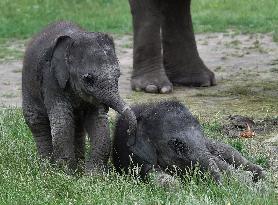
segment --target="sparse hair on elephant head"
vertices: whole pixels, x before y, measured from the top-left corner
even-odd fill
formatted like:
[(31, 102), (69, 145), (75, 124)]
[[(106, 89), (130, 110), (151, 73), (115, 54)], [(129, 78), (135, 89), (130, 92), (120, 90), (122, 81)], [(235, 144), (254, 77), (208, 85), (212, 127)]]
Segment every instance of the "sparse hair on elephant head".
[[(112, 84), (106, 88), (118, 92), (117, 87), (118, 79), (120, 75), (119, 63), (115, 53), (113, 39), (106, 34), (104, 34), (85, 32), (82, 33), (80, 38), (75, 38), (65, 35), (57, 37), (48, 48), (45, 56), (50, 65), (61, 88), (65, 89), (68, 81), (73, 89), (79, 92), (83, 92), (87, 94), (91, 94), (96, 90), (106, 87), (103, 83)], [(85, 98), (86, 101), (90, 99)]]

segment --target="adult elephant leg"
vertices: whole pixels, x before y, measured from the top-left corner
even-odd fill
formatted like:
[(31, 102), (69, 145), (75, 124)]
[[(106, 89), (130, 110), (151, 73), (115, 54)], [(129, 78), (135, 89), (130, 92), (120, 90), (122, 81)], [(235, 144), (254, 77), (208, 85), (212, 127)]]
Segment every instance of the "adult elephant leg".
[(39, 156), (43, 159), (51, 159), (53, 151), (52, 142), (51, 131), (49, 121), (47, 114), (44, 109), (39, 105), (35, 103), (31, 102), (26, 103), (24, 99), (23, 104), (23, 114), (27, 124), (31, 130), (32, 133), (34, 138)]
[(194, 35), (190, 8), (191, 0), (178, 0), (174, 1), (168, 0), (162, 0), (162, 32), (163, 52), (163, 56), (164, 64), (167, 76), (173, 84), (176, 84), (188, 86), (211, 86), (216, 84), (214, 74), (205, 65), (200, 57), (198, 52)]
[(207, 140), (207, 147), (213, 155), (236, 167), (237, 168), (240, 166), (242, 166), (244, 170), (251, 171), (253, 174), (253, 179), (254, 181), (258, 181), (259, 179), (264, 177), (264, 172), (262, 168), (258, 165), (256, 165), (251, 162), (244, 157), (235, 149), (234, 148), (223, 143), (218, 142), (211, 140)]
[(160, 0), (129, 0), (132, 15), (133, 19), (134, 40), (133, 51), (133, 69), (131, 83), (132, 89), (138, 91), (143, 90), (147, 92), (157, 93), (167, 93), (172, 91), (172, 85), (169, 80), (165, 73), (163, 66), (161, 48), (161, 44), (160, 29), (161, 21)]
[(102, 172), (107, 168), (107, 163), (110, 155), (111, 145), (111, 141), (109, 131), (109, 123), (107, 114), (108, 110), (105, 106), (102, 106), (97, 109), (93, 110), (88, 110), (86, 114), (85, 125), (85, 129), (88, 134), (90, 142), (90, 147), (88, 159), (86, 161), (86, 171), (87, 173)]

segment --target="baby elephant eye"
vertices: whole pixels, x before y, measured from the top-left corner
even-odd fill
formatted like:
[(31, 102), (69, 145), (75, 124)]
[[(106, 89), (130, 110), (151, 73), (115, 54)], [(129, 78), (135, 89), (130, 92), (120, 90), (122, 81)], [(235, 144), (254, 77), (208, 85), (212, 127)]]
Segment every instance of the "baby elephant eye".
[(82, 79), (85, 83), (90, 84), (94, 84), (95, 80), (93, 75), (88, 73), (89, 74), (82, 75)]

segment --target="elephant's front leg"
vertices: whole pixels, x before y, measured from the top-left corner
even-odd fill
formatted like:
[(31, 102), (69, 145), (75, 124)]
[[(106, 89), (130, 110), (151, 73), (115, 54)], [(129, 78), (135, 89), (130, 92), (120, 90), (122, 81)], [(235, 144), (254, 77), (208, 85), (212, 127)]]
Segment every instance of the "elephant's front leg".
[(62, 102), (57, 102), (50, 108), (49, 113), (49, 118), (51, 130), (52, 139), (53, 147), (53, 156), (56, 163), (61, 166), (65, 166), (72, 170), (76, 169), (76, 162), (74, 150), (74, 124), (73, 111), (71, 107), (68, 103)]
[(86, 172), (89, 173), (102, 171), (106, 168), (110, 153), (111, 147), (111, 142), (109, 130), (109, 123), (107, 114), (108, 110), (109, 109), (105, 106), (101, 106), (97, 108), (98, 109), (88, 111), (86, 118), (85, 124), (85, 128), (89, 136), (90, 142), (90, 148), (89, 155), (86, 161)]
[(197, 49), (196, 42), (193, 30), (190, 5), (192, 0), (176, 0), (174, 1), (161, 1), (162, 13), (162, 35), (163, 55), (163, 59), (166, 73), (168, 77), (173, 84), (178, 84), (188, 86), (210, 86), (215, 85), (215, 77), (213, 73), (206, 66), (200, 57)]
[(133, 69), (131, 83), (132, 89), (138, 91), (142, 90), (142, 91), (154, 93), (168, 93), (172, 91), (172, 85), (166, 75), (163, 67), (163, 63), (161, 47), (160, 28), (161, 21), (160, 0), (129, 0), (132, 15), (133, 19), (134, 41), (133, 54)]

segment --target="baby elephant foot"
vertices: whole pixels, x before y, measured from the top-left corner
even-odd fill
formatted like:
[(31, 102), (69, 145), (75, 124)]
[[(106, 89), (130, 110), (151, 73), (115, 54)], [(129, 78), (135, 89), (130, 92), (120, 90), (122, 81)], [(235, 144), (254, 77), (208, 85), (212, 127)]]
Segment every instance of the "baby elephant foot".
[(131, 82), (132, 89), (136, 91), (144, 91), (148, 93), (161, 93), (163, 94), (172, 92), (173, 88), (173, 86), (166, 75), (165, 72), (161, 71), (155, 71), (153, 72), (145, 73), (141, 74), (133, 75)]
[(266, 175), (266, 173), (261, 166), (257, 165), (253, 165), (252, 170), (253, 176), (253, 180), (254, 182), (258, 182), (260, 179), (264, 179)]
[(179, 68), (173, 68), (175, 69), (167, 68), (166, 71), (167, 75), (172, 83), (178, 85), (186, 86), (203, 87), (207, 87), (216, 85), (216, 82), (214, 73), (207, 68), (202, 61), (200, 63), (185, 65)]
[(100, 176), (104, 175), (108, 172), (108, 168), (107, 165), (101, 164), (86, 164), (85, 171), (85, 175), (92, 176)]
[(75, 160), (73, 159), (66, 159), (58, 158), (60, 159), (56, 159), (55, 162), (54, 166), (58, 168), (59, 169), (63, 170), (65, 173), (71, 175), (75, 173), (77, 169), (77, 164)]
[(161, 171), (152, 171), (154, 172), (150, 172), (148, 175), (149, 180), (155, 184), (156, 186), (161, 187), (168, 189), (173, 189), (175, 190), (179, 188), (180, 187), (180, 183), (179, 182), (175, 177)]

